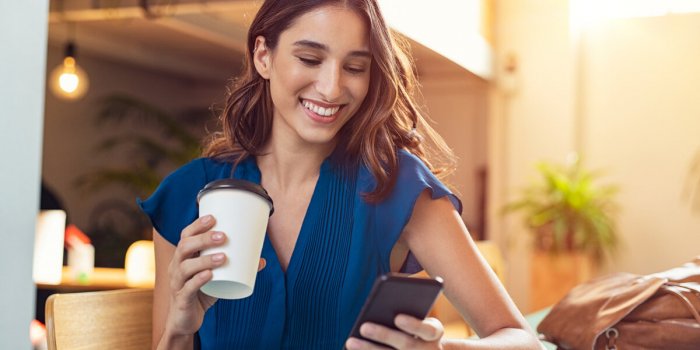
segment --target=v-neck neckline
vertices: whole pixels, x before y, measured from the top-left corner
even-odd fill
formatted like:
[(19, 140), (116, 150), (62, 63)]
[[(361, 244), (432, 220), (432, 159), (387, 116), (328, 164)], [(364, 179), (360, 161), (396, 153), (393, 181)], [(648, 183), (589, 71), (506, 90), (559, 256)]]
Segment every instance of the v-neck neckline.
[[(303, 252), (307, 244), (309, 232), (314, 223), (318, 218), (319, 211), (314, 209), (320, 205), (320, 201), (324, 200), (325, 191), (320, 190), (327, 180), (327, 173), (330, 167), (330, 157), (326, 157), (320, 165), (319, 175), (304, 215), (286, 271), (283, 269), (278, 253), (269, 237), (268, 231), (266, 229), (265, 241), (265, 245), (269, 247), (271, 254), (269, 254), (268, 259), (274, 259), (270, 265), (268, 260), (268, 268), (274, 268), (285, 277), (287, 283), (291, 282), (297, 274), (303, 258)], [(261, 185), (262, 174), (260, 169), (254, 156), (250, 156), (245, 161), (248, 166), (249, 173), (243, 176), (248, 177), (248, 180)]]

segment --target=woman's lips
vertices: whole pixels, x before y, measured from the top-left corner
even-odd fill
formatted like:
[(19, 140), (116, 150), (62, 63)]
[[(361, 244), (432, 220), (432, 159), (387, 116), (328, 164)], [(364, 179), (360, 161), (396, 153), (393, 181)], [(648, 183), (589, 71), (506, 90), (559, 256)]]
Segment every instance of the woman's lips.
[(339, 114), (338, 112), (342, 109), (343, 105), (339, 105), (321, 104), (311, 100), (301, 99), (300, 102), (306, 113), (311, 119), (315, 121), (320, 123), (327, 124), (334, 122), (337, 118)]

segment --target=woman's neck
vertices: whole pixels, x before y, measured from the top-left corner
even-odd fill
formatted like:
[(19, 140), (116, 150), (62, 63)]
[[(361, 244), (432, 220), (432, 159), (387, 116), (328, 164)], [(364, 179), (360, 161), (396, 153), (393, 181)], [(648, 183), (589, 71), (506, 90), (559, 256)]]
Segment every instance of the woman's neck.
[(263, 185), (266, 187), (274, 187), (277, 191), (286, 192), (294, 192), (294, 189), (302, 187), (310, 182), (316, 183), (321, 165), (325, 159), (329, 156), (333, 149), (333, 145), (324, 146), (314, 145), (292, 145), (271, 141), (264, 151), (261, 156), (257, 156), (257, 163), (262, 175)]

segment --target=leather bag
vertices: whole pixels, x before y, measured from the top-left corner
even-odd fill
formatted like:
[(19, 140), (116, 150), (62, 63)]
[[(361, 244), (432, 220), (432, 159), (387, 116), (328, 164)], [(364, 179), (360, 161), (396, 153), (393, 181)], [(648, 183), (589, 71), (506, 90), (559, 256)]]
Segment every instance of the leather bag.
[(700, 256), (693, 261), (673, 269), (650, 275), (638, 275), (627, 273), (617, 273), (597, 278), (573, 288), (563, 299), (554, 306), (537, 328), (544, 340), (557, 345), (559, 349), (603, 349), (608, 350), (653, 349), (700, 350)]

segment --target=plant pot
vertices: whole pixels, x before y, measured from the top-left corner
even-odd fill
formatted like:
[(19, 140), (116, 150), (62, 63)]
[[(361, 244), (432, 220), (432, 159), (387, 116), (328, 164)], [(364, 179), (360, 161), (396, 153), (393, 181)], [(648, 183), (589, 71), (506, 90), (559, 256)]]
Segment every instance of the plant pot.
[(592, 259), (590, 255), (580, 252), (573, 251), (569, 252), (553, 253), (546, 251), (535, 250), (532, 254), (530, 273), (530, 311), (536, 311), (551, 306), (563, 298), (570, 289), (579, 284), (590, 279), (595, 275), (596, 269)]

